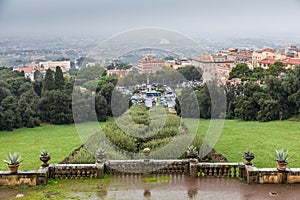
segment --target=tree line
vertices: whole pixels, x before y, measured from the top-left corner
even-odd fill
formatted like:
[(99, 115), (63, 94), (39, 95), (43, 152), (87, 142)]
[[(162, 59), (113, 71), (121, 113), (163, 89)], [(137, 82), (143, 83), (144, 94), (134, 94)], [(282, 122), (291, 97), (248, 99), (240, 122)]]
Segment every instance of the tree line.
[[(18, 72), (8, 68), (0, 68), (0, 130), (11, 130), (22, 127), (33, 127), (37, 126), (42, 122), (46, 122), (56, 124), (69, 124), (74, 122), (73, 109), (77, 109), (75, 113), (84, 113), (83, 110), (96, 111), (96, 116), (98, 121), (106, 121), (109, 116), (119, 116), (128, 109), (130, 97), (121, 94), (114, 89), (118, 81), (114, 76), (106, 76), (106, 72), (104, 68), (100, 67), (93, 67), (80, 70), (80, 73), (75, 76), (64, 76), (60, 68), (58, 66), (54, 72), (48, 69), (44, 77), (37, 71), (34, 75), (36, 80), (32, 82), (29, 78), (24, 77), (24, 72)], [(250, 69), (246, 64), (239, 64), (231, 71), (229, 79), (230, 79), (226, 85), (214, 85), (214, 87), (221, 87), (226, 93), (226, 113), (221, 113), (229, 119), (238, 119), (250, 121), (256, 120), (261, 121), (283, 120), (300, 115), (300, 67), (297, 66), (293, 69), (286, 69), (282, 63), (276, 62), (267, 69), (259, 68)], [(196, 113), (197, 109), (189, 108), (186, 110), (192, 111), (187, 115), (191, 117), (212, 118), (211, 107), (212, 101), (209, 89), (210, 83), (206, 83), (198, 86), (193, 86), (197, 100), (200, 112)], [(183, 75), (183, 79), (178, 78), (178, 80), (202, 80), (202, 72), (197, 70), (193, 67), (187, 67), (177, 71)], [(162, 81), (171, 82), (175, 80), (175, 74), (170, 70), (156, 72), (157, 77), (149, 76), (154, 81)], [(176, 101), (176, 108), (178, 115), (182, 115), (179, 102), (187, 101), (191, 92), (187, 88), (182, 90), (181, 94)], [(147, 78), (145, 75), (138, 75), (138, 79), (134, 75), (130, 75), (119, 81), (119, 83), (128, 81), (133, 83), (141, 79), (144, 83)], [(80, 98), (75, 98), (83, 101), (77, 108), (72, 108), (72, 95)], [(124, 103), (116, 103), (112, 97), (114, 92), (117, 93), (118, 101), (122, 99)], [(79, 116), (81, 122), (92, 120), (87, 116)], [(94, 101), (94, 106), (84, 103), (87, 101)], [(193, 107), (193, 104), (187, 102), (183, 104)], [(239, 78), (240, 82), (233, 82), (231, 81)], [(79, 88), (87, 88), (89, 91), (83, 91)], [(112, 109), (112, 101), (115, 107)]]
[[(74, 95), (89, 96), (94, 102), (94, 113), (96, 110), (96, 114), (98, 121), (106, 121), (108, 116), (112, 115), (111, 110), (109, 106), (116, 81), (116, 77), (107, 77), (103, 68), (99, 67), (94, 67), (93, 69), (85, 70), (82, 76), (78, 78), (84, 82), (84, 77), (92, 74), (97, 82), (96, 92), (76, 90), (74, 87), (75, 79), (77, 77), (64, 76), (60, 67), (56, 67), (55, 72), (50, 69), (46, 71), (45, 77), (41, 76), (40, 72), (36, 71), (34, 74), (36, 81), (32, 81), (28, 78), (24, 77), (24, 72), (13, 71), (11, 68), (0, 68), (0, 130), (12, 130), (18, 128), (25, 127), (32, 128), (40, 125), (41, 122), (56, 124), (69, 124), (74, 122), (72, 107), (72, 94)], [(87, 109), (82, 104), (80, 108), (76, 109)], [(89, 121), (87, 117), (82, 121)]]
[[(219, 85), (215, 83), (206, 83), (200, 86), (194, 86), (193, 89), (197, 99), (197, 105), (199, 108), (200, 112), (192, 114), (192, 112), (197, 112), (197, 110), (189, 109), (189, 115), (193, 115), (199, 117), (208, 119), (211, 118), (211, 102), (212, 100), (208, 86), (220, 87), (226, 94), (226, 113), (220, 114), (228, 119), (238, 119), (248, 121), (260, 121), (264, 122), (276, 120), (283, 120), (295, 117), (299, 117), (300, 111), (300, 65), (292, 69), (286, 69), (283, 63), (279, 62), (276, 62), (267, 69), (259, 67), (251, 69), (244, 63), (237, 65), (232, 71), (229, 76), (229, 80), (226, 85)], [(191, 97), (191, 93), (188, 88), (184, 88), (176, 101), (176, 109), (178, 115), (182, 115), (181, 110), (180, 102), (188, 101)], [(213, 118), (219, 117), (221, 116), (213, 116)]]

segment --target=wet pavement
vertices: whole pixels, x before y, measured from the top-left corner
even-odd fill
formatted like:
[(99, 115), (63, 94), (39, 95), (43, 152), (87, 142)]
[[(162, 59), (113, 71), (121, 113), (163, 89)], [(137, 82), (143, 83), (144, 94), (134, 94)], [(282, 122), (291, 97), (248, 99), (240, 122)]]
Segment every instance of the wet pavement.
[(160, 199), (173, 200), (195, 199), (204, 200), (270, 200), (300, 200), (300, 185), (296, 184), (292, 185), (249, 185), (242, 181), (235, 179), (207, 178), (197, 178), (199, 179), (181, 176), (177, 177), (173, 177), (168, 180), (152, 179), (153, 182), (145, 181), (145, 178), (137, 177), (119, 177), (113, 178), (105, 191), (92, 194), (88, 194), (90, 198), (86, 198), (84, 193), (74, 195), (85, 199), (123, 199), (134, 200), (149, 199), (162, 200)]
[[(156, 177), (149, 178), (138, 176), (122, 177), (110, 177), (105, 184), (101, 183), (101, 187), (99, 188), (96, 183), (87, 181), (86, 184), (93, 184), (93, 187), (98, 189), (89, 191), (83, 190), (70, 190), (67, 199), (73, 198), (78, 199), (100, 199), (145, 200), (149, 199), (158, 200), (168, 199), (175, 200), (193, 199), (200, 200), (280, 200), (300, 200), (300, 184), (286, 185), (281, 185), (269, 184), (261, 185), (257, 184), (253, 185), (249, 185), (243, 181), (236, 179), (208, 178), (193, 178), (184, 176)], [(10, 189), (0, 189), (0, 199), (5, 199), (8, 197), (16, 197), (15, 191), (11, 191)], [(80, 183), (76, 183), (76, 180), (70, 180), (77, 188)], [(55, 197), (55, 193), (47, 197), (49, 198), (60, 199)]]

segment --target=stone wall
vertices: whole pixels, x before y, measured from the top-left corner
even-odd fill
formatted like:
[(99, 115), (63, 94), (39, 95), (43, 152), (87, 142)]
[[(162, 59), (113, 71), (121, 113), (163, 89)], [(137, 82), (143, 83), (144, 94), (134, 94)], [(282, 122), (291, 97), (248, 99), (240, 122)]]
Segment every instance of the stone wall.
[(0, 186), (17, 186), (24, 185), (31, 186), (42, 185), (46, 185), (48, 177), (47, 176), (47, 169), (39, 169), (41, 170), (25, 171), (18, 171), (18, 173), (16, 174), (12, 174), (8, 171), (0, 171)]
[(285, 171), (283, 172), (279, 171), (275, 168), (258, 168), (250, 166), (246, 166), (247, 176), (247, 183), (252, 184), (250, 183), (271, 184), (283, 184), (300, 183), (300, 168), (289, 168)]
[(233, 178), (237, 177), (241, 178), (245, 178), (245, 164), (243, 163), (199, 163), (195, 162), (190, 164), (190, 175), (193, 177), (216, 177)]
[(300, 183), (300, 168), (288, 168), (285, 172), (281, 172), (274, 168), (258, 168), (240, 163), (200, 163), (195, 160), (109, 160), (103, 163), (89, 164), (52, 164), (48, 167), (33, 171), (20, 171), (16, 174), (12, 174), (7, 171), (0, 171), (0, 186), (14, 186), (25, 185), (29, 186), (46, 185), (48, 178), (76, 179), (77, 178), (103, 178), (105, 173), (116, 175), (139, 175), (144, 174), (167, 175), (185, 175), (197, 178), (213, 177), (220, 178), (240, 178), (246, 180), (249, 184), (254, 183), (265, 184), (269, 183), (274, 184), (285, 184)]
[(147, 160), (149, 161), (141, 160), (110, 160), (106, 162), (105, 163), (105, 173), (114, 174), (188, 174), (189, 170), (189, 161), (187, 160)]
[(48, 170), (49, 175), (48, 173), (49, 178), (68, 178), (72, 179), (77, 178), (103, 178), (104, 176), (104, 164), (100, 164), (96, 163), (97, 164), (55, 164), (49, 165)]

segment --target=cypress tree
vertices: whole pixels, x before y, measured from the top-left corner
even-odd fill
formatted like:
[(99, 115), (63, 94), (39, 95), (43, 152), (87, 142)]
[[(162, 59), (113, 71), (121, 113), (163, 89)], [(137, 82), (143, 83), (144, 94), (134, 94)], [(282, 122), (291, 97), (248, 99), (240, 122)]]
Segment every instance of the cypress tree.
[(60, 67), (58, 66), (56, 67), (55, 78), (55, 83), (54, 81), (55, 89), (63, 90), (62, 89), (64, 88), (65, 82), (63, 75), (63, 73)]
[(53, 74), (51, 69), (49, 69), (51, 68), (47, 69), (43, 85), (43, 93), (47, 92), (45, 91), (50, 91), (54, 89), (55, 89)]

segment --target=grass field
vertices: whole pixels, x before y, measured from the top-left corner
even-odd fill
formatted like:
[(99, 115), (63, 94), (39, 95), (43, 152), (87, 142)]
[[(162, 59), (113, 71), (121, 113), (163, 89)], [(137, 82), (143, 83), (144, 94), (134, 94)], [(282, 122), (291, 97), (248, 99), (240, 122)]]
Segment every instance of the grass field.
[[(233, 120), (226, 120), (220, 137), (215, 146), (218, 153), (222, 153), (230, 162), (239, 162), (243, 161), (243, 153), (247, 148), (254, 152), (255, 156), (253, 162), (256, 167), (276, 167), (276, 163), (269, 154), (275, 155), (275, 149), (289, 149), (290, 154), (294, 154), (291, 160), (295, 162), (289, 162), (289, 167), (300, 167), (300, 150), (300, 123), (291, 121), (276, 121), (264, 123), (260, 122), (248, 122)], [(209, 120), (200, 120), (200, 125), (197, 133), (203, 136), (206, 132), (209, 124)], [(190, 121), (187, 123), (196, 124), (196, 120), (188, 120)]]
[[(255, 153), (254, 165), (258, 167), (275, 167), (276, 163), (271, 159), (270, 154), (275, 154), (275, 149), (288, 149), (291, 154), (295, 154), (292, 160), (297, 160), (289, 164), (290, 167), (300, 167), (300, 154), (296, 154), (300, 151), (300, 123), (289, 121), (278, 121), (265, 123), (257, 122), (246, 122), (234, 120), (226, 120), (222, 133), (215, 147), (218, 153), (222, 153), (230, 162), (243, 162), (242, 154), (247, 148)], [(5, 155), (11, 152), (18, 152), (24, 160), (19, 170), (37, 169), (40, 165), (39, 154), (42, 149), (47, 149), (51, 154), (51, 159), (50, 163), (57, 163), (61, 161), (71, 153), (76, 148), (82, 144), (82, 142), (76, 130), (75, 125), (43, 125), (39, 127), (31, 129), (19, 129), (9, 132), (4, 131), (0, 132), (0, 159), (5, 159)], [(207, 131), (210, 120), (200, 120), (198, 134), (203, 136)], [(190, 120), (184, 122), (190, 127), (197, 127), (197, 120)], [(3, 162), (0, 166), (0, 170), (7, 170), (6, 166)], [(86, 124), (87, 130), (90, 124)], [(102, 122), (101, 126), (105, 125)]]
[[(38, 169), (42, 163), (39, 159), (39, 154), (43, 149), (47, 149), (51, 155), (51, 159), (48, 163), (59, 163), (66, 157), (75, 149), (83, 143), (77, 132), (76, 128), (74, 124), (70, 125), (42, 125), (38, 127), (30, 129), (26, 128), (17, 129), (13, 131), (0, 131), (0, 160), (5, 159), (7, 154), (11, 152), (11, 153), (16, 152), (20, 154), (23, 161), (19, 169), (22, 170), (34, 169)], [(0, 170), (7, 170), (6, 164), (0, 161)], [(90, 128), (89, 123), (85, 124), (87, 130)], [(101, 127), (106, 123), (100, 123)], [(84, 140), (84, 136), (80, 135), (82, 136)], [(108, 120), (111, 121), (112, 119)]]

